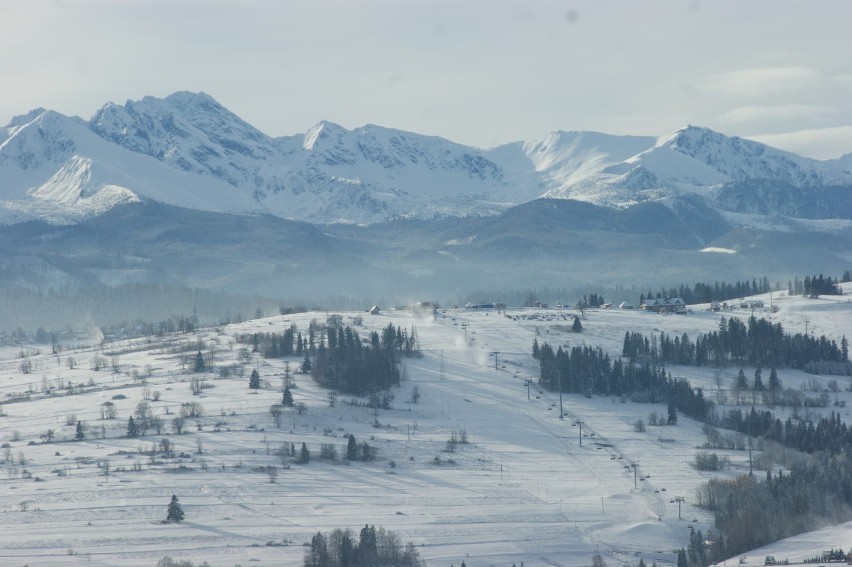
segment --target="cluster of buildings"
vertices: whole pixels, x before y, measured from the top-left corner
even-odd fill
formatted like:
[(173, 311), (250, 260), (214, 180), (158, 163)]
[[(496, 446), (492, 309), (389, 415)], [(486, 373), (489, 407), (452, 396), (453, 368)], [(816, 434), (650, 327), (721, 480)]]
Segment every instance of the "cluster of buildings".
[(687, 311), (686, 305), (682, 298), (678, 297), (674, 298), (647, 298), (644, 303), (640, 305), (640, 309), (646, 311), (652, 311), (658, 313), (670, 313), (685, 314)]
[[(687, 313), (687, 307), (683, 299), (679, 297), (673, 298), (648, 298), (639, 306), (640, 310), (658, 313), (670, 313), (683, 314)], [(468, 311), (477, 311), (490, 310), (505, 311), (507, 304), (500, 302), (491, 303), (467, 303), (463, 308)], [(397, 307), (396, 310), (433, 310), (441, 308), (438, 302), (420, 302), (413, 305), (404, 307)], [(632, 310), (637, 308), (628, 301), (623, 301), (617, 307), (623, 310)], [(756, 308), (764, 306), (762, 301), (749, 301), (748, 307)], [(373, 306), (366, 311), (372, 314), (380, 314), (379, 306)], [(534, 307), (543, 309), (549, 306), (545, 303), (536, 300)], [(611, 309), (613, 305), (608, 303), (600, 306), (605, 309)], [(561, 309), (564, 307), (561, 303), (556, 309)], [(454, 304), (453, 308), (458, 308)]]

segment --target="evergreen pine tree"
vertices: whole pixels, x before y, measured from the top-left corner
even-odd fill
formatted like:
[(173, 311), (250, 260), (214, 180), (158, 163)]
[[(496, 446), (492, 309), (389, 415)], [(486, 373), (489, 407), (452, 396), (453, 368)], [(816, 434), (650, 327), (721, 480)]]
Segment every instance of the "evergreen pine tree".
[(249, 387), (251, 389), (260, 389), (260, 378), (257, 369), (254, 369), (251, 374), (250, 378)]
[(773, 366), (770, 370), (768, 381), (769, 399), (770, 404), (774, 406), (778, 402), (778, 398), (782, 388), (782, 386), (776, 370)]
[(139, 430), (132, 416), (130, 416), (128, 420), (127, 427), (127, 431), (126, 433), (128, 438), (134, 438), (139, 436)]
[(370, 526), (366, 524), (360, 531), (359, 543), (357, 553), (359, 561), (361, 565), (374, 565), (377, 561), (378, 550), (377, 543), (376, 531), (374, 526)]
[(762, 378), (762, 369), (759, 367), (755, 370), (753, 386), (754, 391), (758, 392), (762, 392), (766, 389), (763, 383)]
[(347, 566), (356, 564), (357, 556), (357, 548), (353, 542), (348, 530), (343, 533), (340, 543), (340, 555), (341, 565)]
[(582, 331), (582, 325), (578, 316), (574, 315), (574, 321), (572, 325), (572, 331), (578, 333)]
[(167, 522), (174, 523), (181, 522), (184, 518), (184, 512), (178, 501), (177, 495), (173, 495), (170, 502), (168, 506), (167, 515)]
[(205, 370), (205, 364), (203, 356), (199, 349), (196, 356), (194, 366), (194, 372), (201, 372)]
[(770, 371), (768, 386), (770, 391), (778, 391), (782, 388), (781, 383), (776, 370), (773, 366)]
[(305, 350), (305, 356), (302, 365), (301, 369), (302, 373), (311, 373), (312, 366), (308, 350)]
[(329, 554), (325, 537), (321, 532), (317, 532), (316, 536), (312, 536), (310, 549), (307, 554), (306, 552), (304, 564), (307, 567), (327, 567), (329, 563)]
[(80, 441), (85, 439), (85, 430), (83, 425), (81, 421), (77, 421), (75, 433), (75, 440)]
[(282, 398), (282, 404), (286, 407), (294, 407), (294, 402), (293, 397), (291, 392), (289, 386), (285, 386)]
[(757, 398), (767, 389), (763, 382), (763, 370), (758, 366), (754, 373), (754, 382), (752, 383), (751, 404), (757, 403)]
[(358, 449), (356, 441), (354, 435), (350, 434), (349, 439), (347, 445), (346, 455), (346, 459), (350, 461), (354, 461), (358, 460)]
[(310, 461), (310, 453), (307, 447), (305, 442), (303, 442), (301, 449), (300, 455), (297, 462), (301, 464), (308, 464)]
[(740, 369), (734, 383), (734, 388), (736, 396), (736, 403), (739, 404), (740, 402), (740, 394), (748, 389), (748, 384), (744, 372), (741, 367)]
[(667, 423), (670, 425), (676, 425), (678, 420), (676, 405), (672, 400), (668, 404), (668, 418)]

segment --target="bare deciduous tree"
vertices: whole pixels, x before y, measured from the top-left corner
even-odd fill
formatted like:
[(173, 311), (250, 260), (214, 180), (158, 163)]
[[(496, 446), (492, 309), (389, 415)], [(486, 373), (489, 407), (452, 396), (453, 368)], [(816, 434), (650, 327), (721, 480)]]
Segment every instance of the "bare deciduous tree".
[(280, 428), (282, 415), (283, 415), (283, 406), (279, 404), (274, 404), (270, 406), (269, 411), (275, 422), (277, 428)]

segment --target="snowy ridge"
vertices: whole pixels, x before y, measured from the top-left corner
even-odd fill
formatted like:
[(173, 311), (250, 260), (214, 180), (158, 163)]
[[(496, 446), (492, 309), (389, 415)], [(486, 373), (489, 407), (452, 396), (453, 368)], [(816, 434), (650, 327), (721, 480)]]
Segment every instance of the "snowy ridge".
[(128, 189), (114, 185), (92, 183), (92, 164), (91, 159), (74, 156), (44, 184), (28, 193), (42, 203), (43, 216), (71, 219), (100, 214), (122, 204), (141, 202), (138, 196)]
[[(215, 178), (249, 194), (268, 211), (281, 217), (320, 222), (371, 222), (402, 217), (431, 218), (437, 216), (478, 213), (471, 199), (493, 201), (511, 194), (516, 189), (502, 182), (502, 169), (482, 156), (480, 151), (440, 139), (369, 125), (350, 131), (329, 121), (320, 122), (302, 136), (271, 138), (248, 125), (205, 94), (177, 93), (163, 99), (149, 97), (121, 106), (106, 104), (91, 121), (95, 133), (134, 152), (142, 153), (187, 172)], [(488, 214), (503, 209), (499, 205), (484, 207)], [(538, 196), (530, 193), (525, 200)]]
[[(102, 196), (103, 207), (124, 204), (129, 196), (215, 212), (266, 212), (281, 217), (317, 223), (374, 223), (400, 218), (432, 218), (493, 215), (538, 198), (574, 199), (612, 207), (623, 207), (654, 199), (669, 203), (683, 195), (697, 195), (719, 210), (796, 216), (800, 213), (821, 218), (852, 218), (852, 154), (830, 161), (811, 160), (758, 143), (691, 126), (664, 137), (616, 136), (594, 132), (554, 132), (539, 140), (512, 143), (483, 151), (446, 140), (369, 124), (352, 130), (324, 120), (303, 134), (274, 138), (254, 128), (205, 93), (178, 92), (164, 98), (147, 97), (121, 105), (106, 103), (88, 122), (40, 108), (12, 119), (0, 132), (0, 223), (42, 217), (45, 203), (61, 204), (69, 215), (78, 217), (85, 205), (76, 196), (91, 197), (107, 186), (122, 187), (122, 198)], [(819, 197), (820, 207), (809, 207), (809, 191), (821, 191), (827, 187), (842, 189)], [(86, 180), (79, 160), (88, 160)]]
[(801, 188), (852, 185), (852, 172), (846, 157), (835, 160), (821, 161), (805, 158), (755, 142), (735, 137), (728, 137), (708, 129), (689, 126), (671, 135), (661, 137), (646, 149), (615, 163), (607, 164), (578, 179), (573, 179), (548, 193), (548, 197), (577, 199), (610, 206), (628, 206), (642, 201), (671, 198), (684, 194), (697, 194), (712, 201), (716, 198), (718, 191), (731, 185), (773, 184)]
[(5, 224), (40, 219), (62, 224), (105, 212), (117, 206), (148, 199), (187, 208), (242, 213), (261, 209), (250, 197), (241, 195), (223, 183), (178, 171), (150, 157), (126, 150), (99, 137), (80, 119), (66, 117), (51, 110), (37, 113), (28, 123), (15, 122), (3, 129), (5, 140), (0, 147), (0, 222)]
[(762, 144), (735, 137), (728, 137), (704, 128), (689, 126), (670, 137), (661, 139), (657, 147), (667, 147), (679, 153), (697, 160), (733, 181), (741, 181), (747, 179), (771, 179), (802, 187), (818, 185), (824, 183), (823, 170), (817, 161), (799, 157), (794, 154), (770, 148)]

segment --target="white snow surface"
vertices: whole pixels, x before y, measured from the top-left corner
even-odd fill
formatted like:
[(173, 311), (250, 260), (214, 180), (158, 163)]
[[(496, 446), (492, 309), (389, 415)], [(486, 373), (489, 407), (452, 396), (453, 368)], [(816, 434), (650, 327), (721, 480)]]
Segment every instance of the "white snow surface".
[(755, 142), (735, 137), (729, 137), (705, 128), (689, 126), (668, 136), (663, 136), (635, 154), (617, 162), (608, 165), (550, 192), (548, 196), (583, 200), (605, 205), (629, 205), (640, 201), (663, 198), (681, 193), (696, 193), (711, 198), (713, 190), (727, 183), (749, 180), (770, 180), (800, 187), (811, 187), (821, 185), (850, 185), (852, 174), (843, 159), (820, 161), (802, 157)]
[(9, 128), (12, 132), (0, 146), (0, 169), (2, 176), (0, 183), (0, 223), (9, 223), (11, 217), (17, 220), (46, 219), (56, 222), (69, 222), (88, 215), (101, 213), (120, 204), (147, 199), (187, 208), (237, 213), (255, 211), (261, 208), (254, 200), (222, 182), (176, 170), (149, 156), (129, 151), (98, 136), (89, 129), (85, 122), (50, 111), (44, 111), (27, 123)]
[[(199, 374), (190, 372), (197, 348), (218, 369), (240, 364), (240, 333), (279, 332), (294, 324), (305, 333), (312, 318), (324, 323), (326, 313), (273, 316), (191, 334), (105, 342), (95, 335), (90, 346), (64, 344), (55, 356), (44, 344), (0, 347), (0, 396), (4, 397), (1, 440), (8, 445), (0, 477), (0, 565), (152, 566), (165, 555), (221, 567), (236, 565), (300, 565), (312, 533), (371, 524), (398, 531), (403, 542), (413, 541), (429, 565), (585, 565), (597, 549), (608, 565), (634, 565), (641, 556), (647, 563), (674, 564), (674, 551), (686, 545), (689, 526), (706, 531), (713, 523), (710, 515), (695, 506), (695, 487), (718, 473), (729, 478), (747, 471), (747, 453), (723, 450), (733, 468), (719, 473), (698, 472), (690, 465), (704, 440), (700, 424), (682, 416), (677, 426), (648, 427), (647, 432), (635, 432), (632, 423), (666, 407), (598, 397), (563, 395), (561, 420), (559, 395), (524, 386), (527, 379), (538, 380), (537, 364), (529, 354), (533, 338), (555, 345), (597, 345), (617, 357), (625, 331), (697, 334), (718, 328), (719, 316), (749, 316), (750, 310), (714, 313), (697, 308), (687, 315), (658, 315), (635, 311), (587, 309), (581, 335), (569, 332), (574, 311), (509, 309), (506, 314), (446, 310), (433, 317), (399, 310), (376, 315), (342, 313), (345, 324), (363, 316), (360, 337), (389, 324), (415, 329), (425, 356), (404, 361), (406, 375), (388, 411), (350, 404), (346, 395), (330, 408), (327, 394), (306, 375), (295, 374), (294, 398), (308, 407), (302, 416), (289, 409), (277, 429), (268, 408), (280, 400), (285, 365), (295, 371), (302, 358), (266, 359), (246, 352), (245, 375), (222, 378), (216, 369)], [(852, 306), (847, 295), (812, 300), (776, 293), (759, 297), (780, 310), (764, 314), (793, 332), (809, 331), (835, 340), (852, 335)], [(750, 565), (766, 554), (798, 562), (851, 539), (852, 523), (781, 541), (751, 554)], [(378, 449), (375, 462), (330, 462), (317, 459), (321, 443), (331, 443), (343, 454), (349, 433)], [(124, 437), (128, 417), (145, 397), (153, 415), (167, 420), (164, 432), (133, 439)], [(714, 368), (672, 367), (670, 371), (715, 396)], [(314, 455), (310, 464), (284, 467), (276, 452), (284, 444), (304, 442)], [(205, 417), (188, 419), (184, 435), (174, 434), (170, 421), (188, 401), (203, 405)], [(171, 494), (178, 495), (187, 517), (181, 524), (162, 524)], [(778, 373), (785, 387), (831, 379), (783, 369)], [(264, 382), (260, 391), (248, 390), (248, 372), (257, 367)], [(469, 442), (447, 453), (446, 440), (464, 431)], [(73, 442), (75, 420), (87, 424), (88, 438)], [(114, 403), (117, 419), (101, 419), (103, 403)], [(153, 449), (165, 438), (174, 446), (174, 457)], [(206, 386), (197, 397), (189, 389), (192, 378), (201, 378)], [(107, 369), (91, 370), (96, 355), (110, 361)], [(266, 466), (277, 466), (278, 481), (270, 483)], [(723, 369), (724, 383), (730, 384), (738, 369)], [(685, 496), (680, 520), (673, 497)], [(420, 390), (420, 403), (410, 403), (414, 385)], [(852, 403), (852, 394), (842, 389), (837, 398)], [(32, 365), (28, 374), (20, 371), (23, 359)]]
[[(445, 139), (371, 125), (350, 130), (323, 120), (304, 134), (274, 138), (261, 132), (203, 93), (178, 92), (164, 98), (147, 97), (121, 105), (107, 103), (88, 121), (40, 109), (13, 118), (0, 132), (0, 222), (7, 224), (45, 215), (45, 199), (32, 198), (32, 190), (49, 183), (73, 158), (90, 159), (96, 185), (87, 188), (92, 195), (107, 186), (121, 187), (140, 198), (217, 212), (260, 212), (312, 222), (371, 223), (397, 218), (429, 219), (450, 216), (491, 215), (540, 197), (577, 199), (615, 207), (690, 192), (712, 198), (712, 190), (726, 183), (747, 180), (770, 180), (805, 187), (852, 184), (849, 155), (828, 162), (807, 159), (757, 143), (691, 126), (665, 137), (617, 136), (593, 132), (554, 132), (539, 140), (516, 142), (485, 150), (461, 145)], [(71, 221), (127, 201), (105, 195), (99, 206), (68, 200), (48, 211), (54, 220)], [(51, 193), (71, 188), (54, 186)]]

